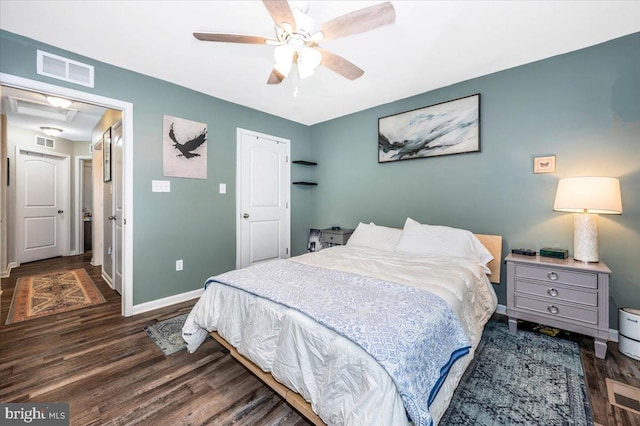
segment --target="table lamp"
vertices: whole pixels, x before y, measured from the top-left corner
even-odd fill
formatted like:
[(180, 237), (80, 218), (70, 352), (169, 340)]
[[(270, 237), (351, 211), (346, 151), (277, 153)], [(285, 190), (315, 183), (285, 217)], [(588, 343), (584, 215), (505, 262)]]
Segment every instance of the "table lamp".
[(577, 213), (574, 216), (574, 259), (583, 262), (599, 262), (598, 247), (598, 237), (597, 214), (622, 214), (622, 206), (619, 179), (610, 177), (572, 177), (559, 180), (553, 209), (557, 211)]

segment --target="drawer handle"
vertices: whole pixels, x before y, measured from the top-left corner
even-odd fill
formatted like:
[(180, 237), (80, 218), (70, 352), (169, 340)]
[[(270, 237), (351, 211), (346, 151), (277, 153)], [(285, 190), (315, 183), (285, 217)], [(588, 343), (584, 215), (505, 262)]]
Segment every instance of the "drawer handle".
[(558, 279), (558, 275), (554, 272), (548, 272), (547, 276), (549, 280), (554, 280), (554, 281)]
[(552, 297), (557, 297), (558, 295), (558, 291), (554, 288), (549, 288), (547, 291), (548, 294)]
[(559, 311), (558, 307), (554, 305), (549, 305), (547, 308), (548, 311), (552, 314), (557, 314)]

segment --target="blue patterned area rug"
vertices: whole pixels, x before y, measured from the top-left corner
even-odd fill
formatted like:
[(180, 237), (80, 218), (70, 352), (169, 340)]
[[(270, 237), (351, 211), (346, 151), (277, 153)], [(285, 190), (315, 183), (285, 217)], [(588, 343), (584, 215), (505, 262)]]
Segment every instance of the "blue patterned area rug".
[(530, 331), (520, 330), (515, 334), (511, 334), (506, 323), (490, 321), (487, 325), (472, 362), (462, 378), (449, 407), (440, 421), (440, 425), (472, 425), (476, 426), (503, 425), (593, 425), (593, 421), (580, 358), (580, 350), (577, 342), (563, 338), (549, 336)]
[(182, 338), (182, 328), (188, 315), (187, 313), (182, 315), (164, 320), (157, 323), (145, 326), (144, 330), (162, 351), (165, 356), (167, 356), (186, 348), (186, 344)]

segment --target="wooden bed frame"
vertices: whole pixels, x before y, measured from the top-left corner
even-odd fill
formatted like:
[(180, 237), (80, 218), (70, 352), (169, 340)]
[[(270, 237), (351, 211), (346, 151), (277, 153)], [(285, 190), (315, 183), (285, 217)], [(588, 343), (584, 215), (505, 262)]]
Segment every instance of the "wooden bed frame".
[[(231, 356), (235, 358), (251, 372), (271, 388), (297, 410), (303, 416), (312, 423), (317, 426), (323, 426), (327, 425), (323, 421), (313, 410), (310, 403), (305, 400), (301, 395), (290, 389), (274, 379), (270, 373), (266, 372), (247, 358), (242, 355), (231, 345), (215, 331), (209, 333), (210, 335), (225, 348), (230, 352)], [(500, 283), (501, 260), (502, 236), (490, 235), (474, 234), (495, 258), (487, 265), (491, 271), (489, 278), (492, 283)]]

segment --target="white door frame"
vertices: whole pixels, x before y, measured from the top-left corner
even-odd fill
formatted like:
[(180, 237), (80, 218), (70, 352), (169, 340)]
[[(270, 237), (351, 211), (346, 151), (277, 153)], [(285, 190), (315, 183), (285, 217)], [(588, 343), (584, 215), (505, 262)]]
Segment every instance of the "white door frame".
[[(25, 194), (24, 189), (20, 184), (24, 185), (24, 171), (20, 157), (23, 155), (27, 156), (31, 153), (40, 154), (47, 157), (53, 157), (63, 161), (63, 174), (65, 175), (66, 187), (63, 196), (62, 205), (58, 207), (65, 212), (70, 212), (70, 172), (71, 166), (70, 155), (52, 151), (48, 151), (38, 147), (28, 147), (16, 145), (15, 150), (16, 184), (16, 193), (15, 218), (18, 222), (16, 225), (16, 234), (15, 245), (16, 259), (18, 266), (21, 262), (20, 258), (24, 252), (24, 237), (18, 236), (24, 232), (24, 209), (20, 206), (24, 205), (24, 198)], [(61, 228), (63, 235), (60, 249), (62, 256), (68, 256), (70, 253), (71, 226), (70, 213), (63, 220), (63, 224)]]
[(125, 222), (123, 240), (123, 285), (121, 309), (122, 316), (131, 316), (133, 312), (133, 229), (134, 225), (133, 204), (133, 104), (128, 102), (64, 87), (54, 85), (9, 74), (0, 73), (0, 84), (27, 90), (35, 91), (56, 96), (64, 97), (102, 106), (107, 108), (121, 110), (123, 114), (123, 129), (124, 145), (123, 160), (124, 178), (123, 182)]
[[(242, 173), (241, 162), (242, 158), (241, 151), (242, 135), (247, 135), (276, 141), (287, 144), (290, 151), (290, 140), (266, 134), (244, 129), (237, 127), (236, 156), (236, 270), (242, 267), (241, 263), (242, 253), (241, 254), (242, 246), (242, 204), (241, 171)], [(287, 241), (287, 245), (290, 255), (290, 232), (291, 224), (290, 211), (291, 213), (290, 196), (291, 176), (288, 172), (288, 182), (286, 182), (286, 192), (285, 197), (289, 205), (287, 211), (287, 221), (289, 229), (289, 241)]]
[[(84, 189), (83, 183), (84, 171), (84, 162), (88, 160), (92, 160), (92, 156), (88, 155), (82, 156), (75, 156), (76, 161), (75, 164), (75, 195), (74, 193), (76, 207), (74, 228), (76, 229), (75, 237), (75, 254), (84, 254), (84, 238), (81, 238), (84, 232), (83, 223), (83, 214), (82, 207), (83, 209)], [(93, 178), (92, 180), (92, 186), (93, 184)]]

